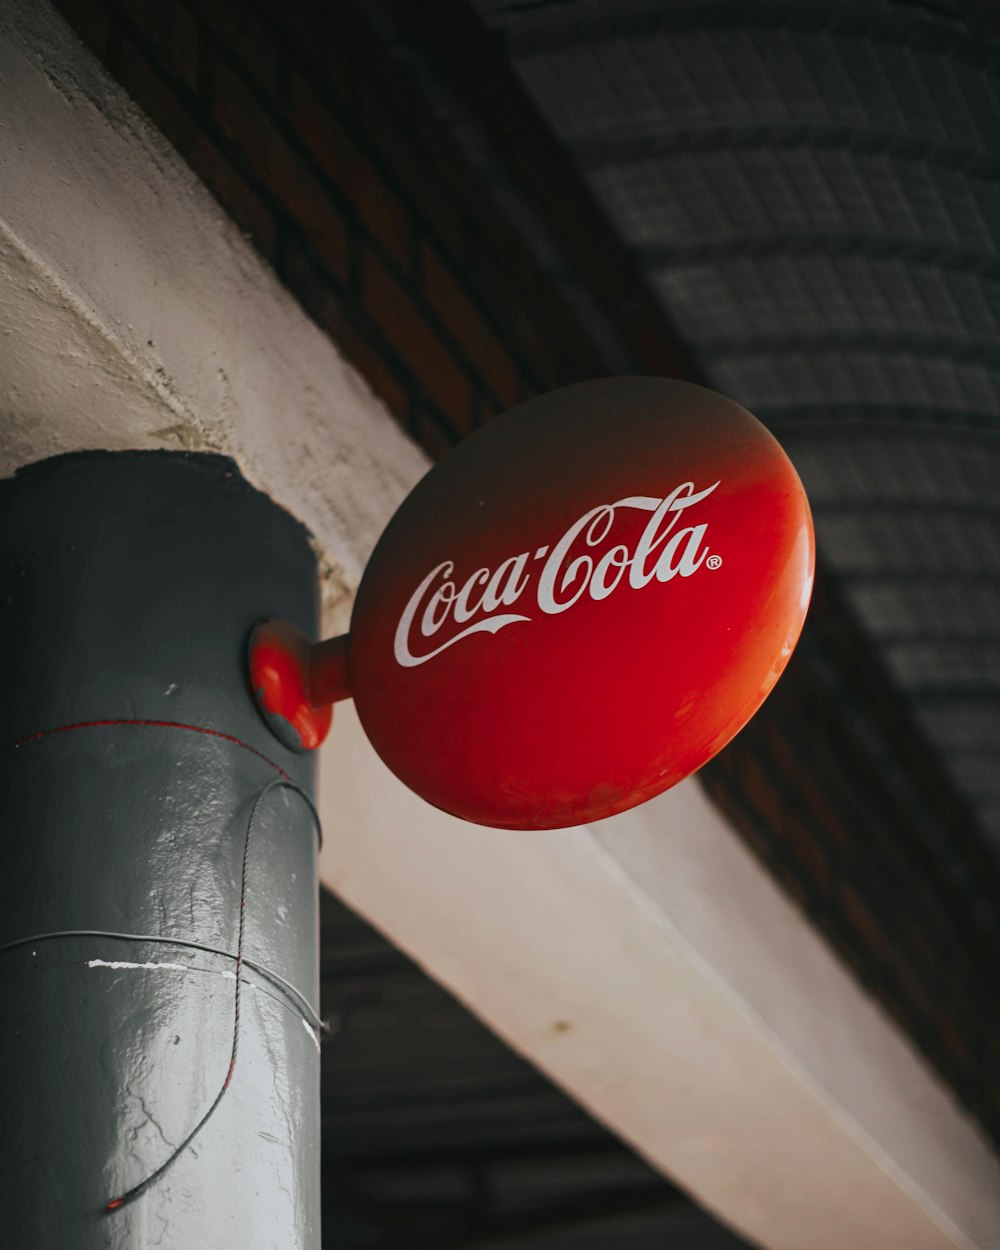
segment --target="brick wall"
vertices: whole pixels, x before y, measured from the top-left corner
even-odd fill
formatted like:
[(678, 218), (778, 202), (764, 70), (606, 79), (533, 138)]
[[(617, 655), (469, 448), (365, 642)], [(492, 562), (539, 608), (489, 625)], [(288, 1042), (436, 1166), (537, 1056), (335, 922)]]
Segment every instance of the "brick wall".
[(269, 0), (201, 0), (164, 4), (158, 0), (61, 0), (56, 6), (193, 168), (314, 320), (334, 338), (412, 436), (434, 456), (493, 414), (542, 389), (603, 373), (598, 353), (538, 272), (529, 254), (464, 167), (451, 141), (350, 4), (274, 3)]
[[(559, 298), (400, 63), (376, 39), (351, 2), (248, 0), (57, 0), (57, 7), (186, 159), (308, 312), (363, 372), (405, 429), (434, 456), (491, 415), (541, 389), (613, 371)], [(964, 813), (915, 735), (900, 730), (907, 716), (885, 674), (857, 664), (871, 649), (852, 630), (850, 614), (822, 578), (810, 622), (791, 667), (754, 721), (702, 775), (709, 791), (757, 854), (999, 1141), (1000, 1087), (996, 1064), (998, 956), (996, 913), (976, 912), (973, 897), (1000, 899), (995, 870), (979, 854)], [(978, 877), (975, 893), (962, 888), (970, 872)]]

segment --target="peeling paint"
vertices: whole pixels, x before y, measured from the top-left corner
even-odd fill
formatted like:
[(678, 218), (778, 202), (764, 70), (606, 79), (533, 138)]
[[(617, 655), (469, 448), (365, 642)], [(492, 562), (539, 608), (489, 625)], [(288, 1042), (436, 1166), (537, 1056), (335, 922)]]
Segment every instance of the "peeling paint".
[(187, 972), (195, 970), (188, 966), (172, 963), (161, 963), (147, 962), (143, 963), (127, 961), (107, 961), (99, 959), (86, 960), (86, 966), (91, 968), (98, 967), (103, 967), (115, 970), (128, 969), (166, 969)]
[(209, 437), (203, 428), (193, 420), (184, 420), (154, 431), (152, 436), (171, 446), (190, 451), (224, 451), (223, 447), (219, 440)]
[[(93, 959), (84, 962), (88, 968), (105, 968), (113, 970), (169, 970), (187, 973), (204, 973), (235, 981), (237, 975), (231, 970), (209, 969), (194, 966), (167, 962), (142, 962)], [(303, 1016), (299, 1016), (301, 1023), (318, 1051), (321, 1045), (318, 1030)], [(282, 1000), (244, 977), (242, 984), (248, 989), (262, 992), (283, 1006)]]

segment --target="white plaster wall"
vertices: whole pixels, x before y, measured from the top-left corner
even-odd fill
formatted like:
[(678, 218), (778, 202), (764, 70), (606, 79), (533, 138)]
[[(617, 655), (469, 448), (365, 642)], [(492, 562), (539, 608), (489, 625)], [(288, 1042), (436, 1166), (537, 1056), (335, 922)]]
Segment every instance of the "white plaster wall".
[(294, 512), (316, 536), (326, 562), (328, 626), (345, 627), (349, 597), (385, 520), (427, 464), (357, 373), (297, 306), (189, 169), (44, 2), (6, 0), (0, 10), (0, 270), (6, 294), (0, 306), (0, 415), (4, 424), (0, 473), (45, 454), (96, 447), (166, 447), (224, 451), (235, 457), (248, 478)]
[[(935, 1250), (939, 1247), (1000, 1247), (997, 1163), (980, 1135), (910, 1046), (826, 949), (691, 781), (644, 808), (589, 829), (513, 835), (464, 825), (430, 808), (401, 787), (374, 756), (349, 705), (340, 707), (322, 763), (323, 877), (553, 1078), (744, 1235), (776, 1250)], [(95, 447), (196, 447), (233, 454), (249, 478), (310, 526), (325, 561), (329, 627), (342, 627), (366, 555), (396, 503), (427, 466), (356, 374), (298, 309), (179, 159), (43, 2), (6, 0), (0, 11), (0, 404), (2, 471), (58, 451)]]

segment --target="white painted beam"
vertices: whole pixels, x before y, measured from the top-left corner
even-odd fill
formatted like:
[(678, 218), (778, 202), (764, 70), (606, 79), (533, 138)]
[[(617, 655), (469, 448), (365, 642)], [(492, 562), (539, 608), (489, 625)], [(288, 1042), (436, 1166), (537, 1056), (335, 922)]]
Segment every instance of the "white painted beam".
[(349, 704), (338, 711), (320, 772), (326, 834), (320, 869), (324, 880), (591, 1111), (744, 1235), (774, 1250), (918, 1250), (1000, 1246), (1000, 1172), (985, 1143), (939, 1082), (777, 887), (692, 780), (635, 810), (587, 828), (540, 833), (495, 831), (468, 825), (433, 809), (402, 786), (375, 757)]
[[(646, 807), (587, 830), (508, 834), (460, 824), (410, 796), (373, 755), (349, 705), (340, 708), (321, 766), (325, 880), (599, 1117), (744, 1235), (774, 1250), (919, 1250), (1000, 1247), (1000, 1177), (990, 1148), (903, 1036), (863, 992), (690, 781)], [(8, 0), (0, 13), (0, 407), (4, 471), (54, 452), (95, 447), (195, 447), (233, 454), (249, 478), (310, 525), (326, 562), (331, 626), (344, 623), (352, 589), (384, 520), (427, 464), (328, 340), (307, 320), (176, 155), (43, 2)]]
[(342, 627), (364, 562), (391, 511), (428, 464), (424, 455), (403, 436), (383, 405), (327, 338), (303, 313), (195, 176), (44, 0), (6, 0), (0, 8), (0, 384), (0, 474), (41, 456), (88, 448), (155, 447), (222, 451), (235, 457), (248, 478), (296, 513), (315, 535), (326, 559), (328, 626)]

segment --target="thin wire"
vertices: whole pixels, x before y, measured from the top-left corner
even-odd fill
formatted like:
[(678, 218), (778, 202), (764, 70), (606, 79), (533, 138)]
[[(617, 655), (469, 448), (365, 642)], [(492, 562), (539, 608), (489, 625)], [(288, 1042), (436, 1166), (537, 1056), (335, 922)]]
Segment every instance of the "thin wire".
[[(18, 939), (0, 945), (0, 954), (21, 947), (61, 938), (90, 937), (124, 941), (149, 943), (186, 948), (235, 960), (237, 955), (221, 948), (210, 946), (187, 939), (100, 930), (79, 929), (41, 933)], [(328, 1026), (322, 1020), (303, 993), (278, 973), (244, 956), (243, 964), (275, 985), (307, 1019), (314, 1028), (328, 1032)]]
[(27, 744), (53, 736), (85, 729), (126, 726), (144, 728), (158, 728), (179, 729), (217, 738), (238, 746), (256, 756), (280, 774), (281, 778), (290, 782), (289, 774), (279, 765), (256, 748), (233, 735), (211, 728), (187, 723), (153, 719), (109, 718), (76, 722), (34, 732), (5, 745), (12, 750)]
[(214, 737), (236, 745), (250, 752), (280, 774), (258, 792), (251, 806), (244, 843), (241, 877), (237, 955), (183, 939), (170, 939), (149, 935), (118, 934), (105, 931), (65, 931), (18, 939), (0, 946), (0, 953), (31, 943), (66, 936), (101, 936), (121, 940), (147, 941), (202, 950), (235, 959), (234, 1022), (230, 1061), (225, 1079), (210, 1107), (188, 1135), (158, 1168), (137, 1185), (107, 1203), (104, 1208), (106, 1214), (120, 1209), (147, 1189), (166, 1172), (194, 1139), (215, 1112), (231, 1083), (238, 1055), (241, 1000), (241, 971), (244, 963), (277, 984), (292, 996), (321, 1030), (324, 1026), (303, 995), (284, 978), (245, 959), (243, 952), (245, 932), (248, 858), (255, 816), (260, 803), (269, 792), (278, 788), (289, 788), (303, 799), (312, 814), (319, 845), (322, 846), (322, 828), (315, 806), (301, 788), (293, 782), (285, 770), (251, 745), (232, 735), (207, 727), (165, 720), (113, 718), (76, 722), (34, 732), (6, 745), (13, 749), (56, 735), (87, 729), (119, 726), (178, 729)]
[(238, 1056), (241, 1006), (241, 971), (244, 960), (243, 949), (245, 933), (247, 876), (250, 846), (256, 813), (261, 802), (268, 793), (277, 788), (286, 787), (301, 795), (315, 815), (315, 810), (308, 798), (291, 780), (280, 778), (270, 782), (259, 791), (255, 797), (249, 814), (243, 849), (237, 949), (236, 955), (233, 1036), (230, 1060), (225, 1079), (209, 1108), (191, 1131), (161, 1165), (135, 1186), (107, 1202), (104, 1208), (106, 1214), (120, 1209), (140, 1195), (166, 1173), (190, 1144), (216, 1111), (231, 1083)]
[(236, 745), (252, 754), (278, 773), (283, 782), (303, 799), (309, 807), (314, 819), (319, 846), (322, 847), (322, 827), (316, 808), (303, 790), (293, 782), (290, 776), (282, 767), (259, 750), (236, 736), (214, 728), (176, 721), (136, 718), (103, 718), (71, 723), (33, 732), (4, 745), (4, 749), (18, 749), (25, 745), (54, 736), (86, 729), (110, 727), (126, 727), (177, 729), (211, 737)]

